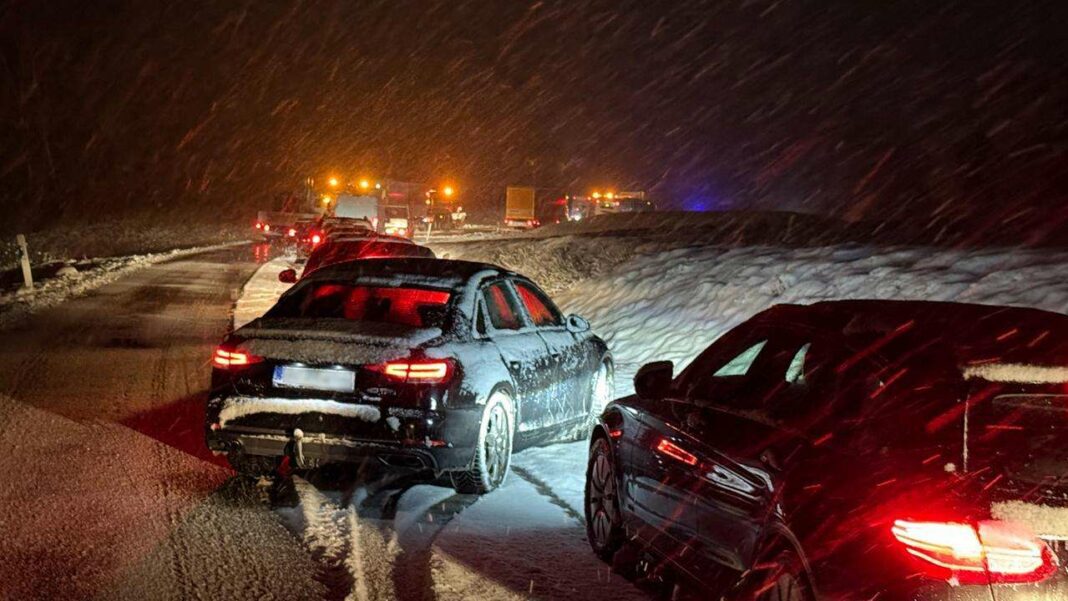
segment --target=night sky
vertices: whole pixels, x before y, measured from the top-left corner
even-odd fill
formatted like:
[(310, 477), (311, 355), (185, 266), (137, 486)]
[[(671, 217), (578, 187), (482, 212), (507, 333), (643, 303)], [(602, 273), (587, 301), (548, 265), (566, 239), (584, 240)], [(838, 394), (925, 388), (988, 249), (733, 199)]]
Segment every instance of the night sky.
[(188, 1), (157, 5), (146, 0), (26, 1), (0, 3), (0, 228), (45, 226), (49, 223), (159, 211), (191, 220), (245, 216), (279, 191), (295, 188), (304, 176), (361, 175), (458, 184), (472, 209), (494, 206), (510, 182), (586, 192), (597, 186), (651, 190), (665, 206), (695, 209), (755, 208), (810, 211), (852, 219), (890, 218), (927, 227), (989, 227), (1007, 221), (1040, 224), (1048, 235), (1064, 222), (1068, 205), (1068, 2), (734, 0), (713, 2), (379, 0), (342, 2)]

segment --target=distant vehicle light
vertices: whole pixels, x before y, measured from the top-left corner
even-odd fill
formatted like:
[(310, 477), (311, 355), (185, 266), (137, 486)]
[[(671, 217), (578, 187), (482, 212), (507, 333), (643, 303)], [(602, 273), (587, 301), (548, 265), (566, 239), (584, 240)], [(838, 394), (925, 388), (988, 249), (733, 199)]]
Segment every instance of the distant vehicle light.
[(599, 192), (595, 192), (590, 196), (595, 199), (599, 199), (601, 198), (601, 194)]
[(296, 234), (296, 229), (294, 228), (289, 228), (288, 232), (287, 230), (287, 235), (290, 237), (294, 237)]
[(263, 224), (259, 222), (258, 221), (255, 225), (256, 230), (257, 229), (261, 229), (263, 228)]
[(319, 244), (322, 240), (321, 236), (319, 234), (315, 234), (311, 237), (311, 241), (313, 245), (315, 245)]
[(612, 200), (615, 196), (614, 193), (610, 192), (609, 192), (605, 194), (605, 198)]
[(264, 224), (263, 227), (263, 231), (266, 232), (270, 231), (270, 225), (268, 224)]

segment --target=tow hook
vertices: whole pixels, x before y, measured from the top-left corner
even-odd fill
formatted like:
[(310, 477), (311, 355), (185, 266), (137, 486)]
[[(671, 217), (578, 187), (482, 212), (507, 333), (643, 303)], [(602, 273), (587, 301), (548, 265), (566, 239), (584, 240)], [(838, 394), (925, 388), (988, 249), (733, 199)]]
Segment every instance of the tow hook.
[(304, 468), (306, 465), (303, 453), (303, 442), (304, 432), (298, 428), (293, 431), (292, 437), (293, 447), (293, 456), (298, 468)]

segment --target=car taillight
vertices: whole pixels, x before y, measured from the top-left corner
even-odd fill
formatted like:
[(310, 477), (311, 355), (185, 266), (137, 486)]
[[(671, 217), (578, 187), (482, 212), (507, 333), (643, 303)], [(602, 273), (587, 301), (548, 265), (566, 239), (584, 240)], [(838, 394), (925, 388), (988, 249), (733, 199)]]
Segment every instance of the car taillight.
[(296, 231), (295, 228), (291, 228), (287, 231), (287, 235), (290, 237), (294, 237), (296, 235)]
[(311, 237), (311, 241), (313, 245), (316, 245), (320, 243), (322, 239), (320, 235), (319, 234), (315, 234)]
[(258, 221), (255, 225), (256, 230), (257, 229), (261, 229), (263, 228), (263, 224), (259, 222)]
[(270, 225), (268, 224), (264, 224), (263, 227), (263, 231), (268, 232), (270, 229)]
[(372, 367), (373, 370), (382, 373), (388, 378), (399, 382), (416, 383), (441, 383), (447, 381), (451, 376), (454, 370), (453, 362), (449, 360), (422, 360), (418, 361), (394, 361)]
[(215, 350), (212, 360), (213, 366), (223, 369), (237, 368), (251, 365), (263, 361), (263, 358), (243, 351), (226, 349), (221, 346)]
[(665, 438), (660, 440), (656, 448), (658, 452), (690, 466), (695, 466), (698, 462), (697, 457), (669, 440)]
[(1053, 574), (1057, 568), (1057, 560), (1048, 546), (1025, 526), (1001, 521), (982, 521), (977, 524), (896, 520), (892, 528), (892, 534), (905, 548), (906, 552), (920, 560), (932, 576), (953, 581), (960, 584), (1021, 583), (1039, 582)]

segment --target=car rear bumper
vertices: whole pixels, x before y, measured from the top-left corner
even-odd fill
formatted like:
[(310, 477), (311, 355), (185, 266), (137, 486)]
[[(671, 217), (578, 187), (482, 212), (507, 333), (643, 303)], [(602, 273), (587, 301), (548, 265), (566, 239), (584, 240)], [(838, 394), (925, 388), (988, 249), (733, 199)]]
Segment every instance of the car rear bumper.
[[(241, 452), (249, 455), (275, 457), (290, 456), (301, 467), (311, 467), (334, 462), (360, 462), (373, 459), (394, 468), (444, 472), (468, 467), (473, 456), (481, 417), (481, 407), (440, 411), (382, 407), (373, 411), (370, 418), (366, 415), (355, 417), (313, 410), (290, 414), (270, 412), (244, 413), (238, 418), (227, 420), (224, 409), (229, 399), (212, 399), (208, 404), (205, 436), (208, 448), (218, 452)], [(288, 399), (293, 405), (301, 406), (301, 399)], [(321, 404), (312, 408), (324, 409)]]
[[(1007, 584), (954, 586), (944, 582), (917, 582), (911, 585), (903, 579), (900, 589), (886, 590), (879, 591), (874, 597), (882, 601), (1051, 601), (1068, 599), (1068, 577), (1063, 566), (1054, 576), (1040, 583), (1024, 585), (1011, 585)], [(826, 591), (822, 598), (835, 601), (843, 601), (860, 598), (872, 598), (872, 591), (865, 589), (865, 594), (859, 597), (854, 594)]]
[(473, 448), (433, 447), (427, 445), (390, 443), (314, 433), (304, 434), (299, 443), (292, 434), (253, 432), (238, 428), (208, 432), (207, 443), (210, 450), (227, 453), (238, 452), (255, 456), (278, 457), (290, 456), (299, 467), (315, 467), (328, 463), (351, 463), (374, 460), (392, 468), (441, 472), (466, 467), (472, 456)]

